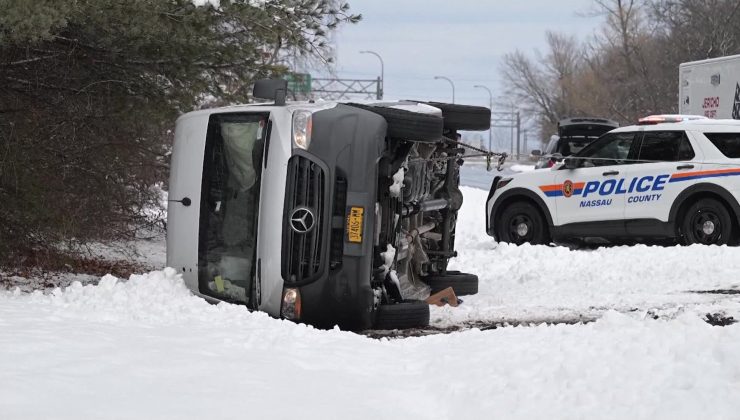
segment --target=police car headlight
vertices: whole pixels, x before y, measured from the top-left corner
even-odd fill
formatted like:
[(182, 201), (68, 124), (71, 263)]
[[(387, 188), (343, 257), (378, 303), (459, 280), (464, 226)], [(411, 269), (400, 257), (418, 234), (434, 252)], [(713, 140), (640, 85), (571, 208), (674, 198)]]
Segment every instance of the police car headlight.
[(292, 124), (293, 128), (292, 133), (293, 141), (294, 145), (305, 150), (309, 147), (311, 141), (312, 127), (312, 114), (310, 111), (302, 110), (294, 111)]
[(505, 178), (500, 180), (499, 180), (496, 186), (496, 189), (499, 189), (504, 187), (510, 183), (513, 179), (514, 178)]

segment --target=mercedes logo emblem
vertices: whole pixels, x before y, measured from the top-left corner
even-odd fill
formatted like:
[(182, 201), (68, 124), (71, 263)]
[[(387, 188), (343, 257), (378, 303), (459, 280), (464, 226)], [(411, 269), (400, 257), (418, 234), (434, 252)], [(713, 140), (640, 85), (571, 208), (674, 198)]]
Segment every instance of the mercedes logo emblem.
[(295, 208), (292, 213), (290, 219), (291, 228), (296, 232), (300, 234), (306, 233), (312, 230), (314, 226), (315, 221), (315, 217), (312, 211), (305, 207)]

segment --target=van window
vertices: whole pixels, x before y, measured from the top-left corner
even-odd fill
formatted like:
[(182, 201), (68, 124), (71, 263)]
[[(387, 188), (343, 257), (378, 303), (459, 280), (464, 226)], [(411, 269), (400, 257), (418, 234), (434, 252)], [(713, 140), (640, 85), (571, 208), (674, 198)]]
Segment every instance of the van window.
[(649, 131), (644, 133), (638, 156), (638, 160), (643, 161), (651, 161), (666, 162), (690, 160), (694, 158), (695, 154), (684, 131)]
[(717, 149), (718, 148), (723, 155), (729, 158), (740, 158), (740, 133), (703, 133)]
[(248, 304), (255, 267), (258, 211), (259, 207), (261, 172), (268, 114), (216, 114), (210, 117), (206, 139), (201, 190), (199, 242), (198, 247), (199, 289), (201, 293), (225, 300)]

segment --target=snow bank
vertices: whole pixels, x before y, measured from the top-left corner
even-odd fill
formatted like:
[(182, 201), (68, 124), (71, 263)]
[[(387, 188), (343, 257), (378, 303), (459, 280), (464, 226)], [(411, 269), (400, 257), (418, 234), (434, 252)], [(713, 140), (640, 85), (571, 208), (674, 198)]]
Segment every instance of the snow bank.
[(179, 418), (368, 418), (382, 412), (384, 418), (636, 418), (733, 418), (740, 410), (740, 357), (740, 327), (712, 327), (688, 313), (669, 321), (640, 321), (612, 311), (591, 325), (514, 327), (401, 340), (374, 340), (337, 330), (323, 331), (278, 320), (228, 304), (211, 305), (189, 294), (179, 277), (170, 269), (133, 277), (125, 283), (107, 275), (97, 287), (75, 285), (49, 295), (0, 293), (0, 402), (4, 418)]

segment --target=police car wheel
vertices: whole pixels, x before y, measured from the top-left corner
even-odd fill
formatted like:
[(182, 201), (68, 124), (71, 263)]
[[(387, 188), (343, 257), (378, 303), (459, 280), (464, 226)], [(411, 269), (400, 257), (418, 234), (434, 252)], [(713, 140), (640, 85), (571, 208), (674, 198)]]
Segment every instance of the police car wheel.
[(730, 215), (727, 209), (719, 201), (712, 199), (706, 198), (698, 201), (689, 207), (682, 222), (681, 230), (684, 243), (688, 245), (692, 244), (721, 245), (729, 243), (731, 239), (732, 229), (732, 223)]
[(524, 243), (539, 244), (547, 244), (548, 240), (547, 228), (544, 220), (540, 212), (531, 204), (527, 202), (516, 202), (507, 206), (501, 213), (498, 221), (497, 232), (500, 240), (503, 242), (513, 243), (519, 245)]

